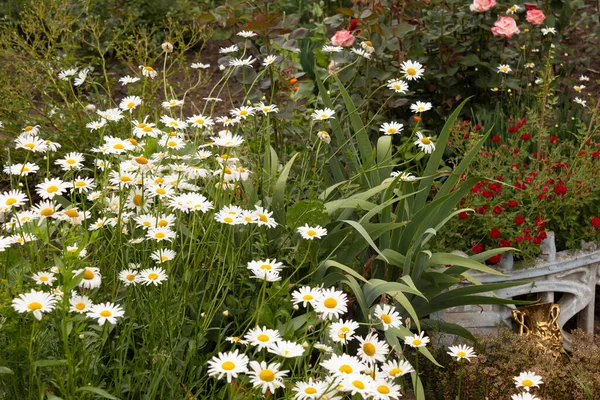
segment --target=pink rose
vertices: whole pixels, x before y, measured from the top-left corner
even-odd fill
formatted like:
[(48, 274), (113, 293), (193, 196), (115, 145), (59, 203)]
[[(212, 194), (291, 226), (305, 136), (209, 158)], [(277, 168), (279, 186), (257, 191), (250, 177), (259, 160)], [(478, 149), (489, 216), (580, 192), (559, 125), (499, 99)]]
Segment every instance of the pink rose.
[(489, 10), (495, 6), (496, 6), (496, 1), (494, 0), (475, 0), (472, 2), (474, 3), (470, 5), (470, 10), (473, 12), (484, 12)]
[(331, 43), (336, 46), (348, 47), (352, 46), (355, 40), (355, 38), (351, 33), (350, 31), (346, 30), (340, 30), (335, 33), (331, 40)]
[(528, 10), (527, 13), (526, 17), (527, 21), (535, 25), (541, 25), (545, 19), (546, 18), (544, 14), (541, 10), (535, 9), (531, 9), (533, 10)]
[(498, 19), (494, 24), (494, 26), (491, 30), (495, 36), (502, 36), (509, 39), (515, 34), (519, 34), (520, 30), (516, 24), (516, 22), (513, 18), (504, 16)]

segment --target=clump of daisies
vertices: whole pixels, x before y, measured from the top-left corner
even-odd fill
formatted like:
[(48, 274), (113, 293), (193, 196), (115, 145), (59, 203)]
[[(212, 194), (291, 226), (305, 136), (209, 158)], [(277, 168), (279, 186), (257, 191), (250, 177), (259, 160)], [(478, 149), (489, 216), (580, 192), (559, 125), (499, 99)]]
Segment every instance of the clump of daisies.
[[(264, 326), (257, 326), (240, 335), (227, 338), (234, 346), (248, 346), (243, 353), (237, 348), (229, 352), (220, 352), (208, 362), (208, 375), (231, 382), (235, 379), (246, 382), (263, 395), (275, 396), (291, 387), (295, 399), (341, 398), (346, 395), (358, 395), (366, 399), (398, 399), (402, 394), (402, 376), (417, 372), (409, 362), (399, 357), (399, 349), (392, 346), (385, 339), (384, 332), (390, 329), (399, 329), (402, 325), (402, 319), (397, 309), (391, 304), (379, 304), (374, 307), (370, 329), (360, 333), (361, 326), (357, 321), (342, 318), (348, 312), (348, 296), (343, 292), (334, 288), (303, 286), (291, 292), (292, 302), (295, 309), (306, 308), (309, 313), (315, 313), (320, 326), (310, 326), (311, 331), (320, 333), (314, 337), (313, 343), (299, 343), (293, 340), (286, 340), (282, 331)], [(309, 376), (297, 379), (284, 367), (286, 358), (308, 357), (307, 363), (316, 363), (311, 369)], [(279, 271), (283, 267), (273, 260), (249, 262), (248, 268), (257, 271)], [(430, 339), (421, 332), (413, 336), (407, 336), (404, 341), (407, 346), (417, 348), (426, 346)], [(348, 347), (357, 348), (352, 353), (348, 352)]]

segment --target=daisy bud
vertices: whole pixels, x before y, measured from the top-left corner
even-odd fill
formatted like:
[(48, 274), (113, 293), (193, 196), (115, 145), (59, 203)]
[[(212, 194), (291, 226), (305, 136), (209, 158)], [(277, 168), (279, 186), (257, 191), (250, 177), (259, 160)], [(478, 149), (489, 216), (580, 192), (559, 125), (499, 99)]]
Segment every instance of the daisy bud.
[(225, 70), (225, 66), (223, 65), (219, 65), (219, 70), (221, 71)]
[(303, 341), (302, 345), (301, 343), (302, 347), (307, 348), (309, 347), (309, 343), (305, 341), (304, 343)]
[(164, 42), (161, 46), (163, 50), (165, 53), (169, 53), (173, 52), (173, 45), (169, 42)]
[(85, 335), (84, 334), (80, 334), (79, 336), (80, 337), (78, 338), (83, 340), (85, 337)]
[(293, 309), (296, 311), (300, 310), (299, 309), (299, 306), (297, 305), (293, 305)]
[(199, 315), (203, 318), (205, 317), (205, 313), (204, 312)]
[(90, 104), (86, 105), (85, 109), (91, 112), (95, 112), (96, 110), (96, 106), (93, 104)]
[(226, 310), (222, 312), (222, 315), (226, 317), (230, 315), (229, 314), (228, 310)]

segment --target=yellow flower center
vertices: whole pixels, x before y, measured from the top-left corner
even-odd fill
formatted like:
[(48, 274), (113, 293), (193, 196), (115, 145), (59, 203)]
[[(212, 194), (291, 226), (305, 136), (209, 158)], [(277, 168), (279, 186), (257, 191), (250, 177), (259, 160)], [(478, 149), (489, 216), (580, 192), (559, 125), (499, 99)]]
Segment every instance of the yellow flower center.
[(116, 143), (118, 144), (113, 145), (113, 148), (118, 150), (122, 150), (124, 149), (124, 145), (120, 143)]
[(310, 294), (307, 294), (303, 295), (302, 299), (305, 301), (310, 301), (314, 299), (314, 297)]
[(390, 376), (395, 377), (403, 372), (400, 368), (394, 368), (390, 370), (389, 373)]
[(148, 279), (153, 280), (157, 280), (159, 278), (158, 274), (154, 273), (150, 273), (148, 276)]
[(248, 111), (244, 110), (241, 110), (240, 113), (241, 116), (244, 116), (248, 114)]
[(363, 344), (363, 350), (365, 354), (371, 357), (376, 354), (376, 346), (371, 343), (367, 343)]
[(68, 159), (67, 158), (66, 163), (71, 165), (76, 164), (76, 160), (72, 159)]
[(225, 221), (223, 222), (229, 223), (233, 223), (234, 219), (233, 221), (233, 218), (229, 217), (225, 217), (223, 220)]
[(466, 357), (467, 353), (466, 355), (466, 352), (462, 351), (460, 351), (455, 354), (459, 357)]
[(144, 70), (152, 72), (153, 71), (155, 70), (153, 68), (149, 66), (145, 66), (144, 69)]
[(225, 361), (221, 366), (223, 370), (230, 371), (234, 369), (235, 368), (235, 364), (234, 363), (230, 361)]
[(316, 389), (313, 387), (308, 387), (306, 388), (305, 388), (304, 392), (307, 394), (311, 395), (317, 393), (317, 389)]
[(147, 124), (142, 122), (143, 123), (139, 123), (137, 126), (137, 128), (141, 128), (142, 129), (148, 126)]
[(142, 205), (142, 196), (141, 194), (137, 194), (135, 195), (134, 195), (132, 200), (134, 205), (139, 207), (140, 206)]
[(14, 198), (10, 198), (6, 200), (6, 205), (9, 206), (10, 206), (16, 203), (18, 201)]
[(104, 317), (108, 317), (112, 316), (112, 312), (108, 310), (104, 310), (100, 312), (100, 316)]
[(137, 144), (139, 144), (137, 140), (133, 138), (128, 138), (130, 139), (127, 139), (132, 145), (137, 146), (139, 145)]
[(392, 319), (390, 315), (386, 314), (382, 314), (380, 317), (381, 320), (386, 324), (390, 324), (392, 321)]
[(40, 275), (39, 280), (43, 282), (47, 282), (49, 280), (47, 276), (41, 276)]
[(79, 303), (75, 305), (75, 308), (80, 311), (85, 309), (85, 303)]
[(275, 375), (271, 370), (267, 369), (265, 369), (259, 373), (259, 378), (263, 381), (267, 382), (271, 382), (275, 379)]
[(132, 181), (132, 178), (128, 176), (121, 176), (120, 179), (121, 182), (128, 182)]
[(141, 156), (136, 158), (135, 157), (135, 161), (139, 164), (144, 165), (148, 164), (148, 160), (145, 157)]
[(265, 342), (269, 341), (269, 336), (265, 334), (261, 334), (257, 336), (257, 340), (259, 340), (261, 342)]
[(39, 310), (43, 308), (43, 306), (41, 303), (37, 302), (32, 302), (28, 305), (28, 309), (32, 311), (34, 311)]
[(86, 269), (83, 275), (83, 279), (90, 280), (94, 279), (95, 276), (93, 271)]
[(77, 181), (75, 184), (76, 187), (85, 187), (87, 185), (85, 181)]
[(269, 221), (268, 217), (264, 214), (259, 214), (259, 220), (262, 222), (267, 222)]
[(429, 138), (425, 137), (422, 137), (424, 138), (421, 138), (421, 142), (426, 145), (428, 145), (432, 142), (431, 141)]
[(338, 303), (336, 299), (330, 297), (324, 300), (324, 306), (327, 308), (332, 309), (336, 307)]
[(21, 168), (21, 173), (25, 172), (29, 172), (30, 170), (29, 168), (24, 166), (24, 167)]
[(126, 280), (130, 281), (134, 281), (136, 276), (134, 275), (136, 274), (127, 274), (126, 276)]
[(197, 123), (195, 124), (202, 125), (206, 122), (205, 121), (204, 119), (197, 119), (195, 122)]
[(25, 127), (24, 130), (26, 132), (27, 132), (33, 129), (33, 128), (34, 127), (29, 125)]
[(418, 339), (414, 339), (416, 340), (413, 340), (413, 345), (418, 346), (422, 344), (422, 340)]
[(345, 364), (339, 367), (339, 371), (346, 374), (351, 374), (353, 371), (352, 367), (349, 365)]
[(317, 235), (317, 232), (315, 230), (311, 229), (309, 230), (305, 233), (309, 236), (313, 236)]
[(166, 144), (170, 147), (175, 147), (177, 144), (178, 143), (174, 141), (170, 141)]
[(141, 129), (145, 132), (150, 132), (154, 129), (153, 128), (149, 126), (145, 126), (145, 127)]
[(361, 390), (365, 388), (365, 386), (363, 382), (359, 380), (354, 380), (352, 383), (353, 386)]
[(40, 211), (40, 214), (45, 217), (53, 215), (54, 211), (53, 209), (49, 208), (45, 208)]
[(54, 193), (58, 191), (60, 189), (57, 186), (53, 185), (51, 186), (50, 186), (45, 190), (49, 193)]
[(35, 144), (31, 143), (27, 143), (23, 145), (25, 146), (23, 147), (26, 147), (30, 149), (34, 149), (35, 148)]
[(388, 386), (384, 385), (381, 385), (377, 387), (377, 391), (382, 394), (389, 394), (390, 392), (390, 388)]
[(416, 75), (417, 71), (413, 68), (412, 67), (407, 69), (407, 74), (412, 76)]
[(271, 270), (272, 268), (272, 266), (268, 264), (264, 264), (260, 266), (260, 269), (263, 270)]
[(226, 167), (224, 170), (224, 173), (227, 174), (232, 174), (232, 170), (231, 169)]
[(130, 102), (127, 104), (127, 108), (131, 109), (135, 107), (135, 103), (134, 102)]
[(169, 257), (167, 256), (161, 256), (160, 258), (162, 262), (170, 260), (169, 259)]
[(394, 128), (388, 128), (387, 131), (387, 133), (392, 134), (396, 132), (396, 129)]
[(168, 221), (163, 219), (164, 220), (159, 220), (158, 222), (158, 226), (162, 227), (166, 227), (168, 225)]
[(157, 188), (156, 191), (157, 194), (164, 195), (166, 194), (166, 190), (162, 188)]
[(75, 210), (74, 209), (70, 209), (65, 211), (65, 214), (71, 218), (75, 218), (79, 217), (79, 213)]
[(162, 232), (158, 232), (155, 234), (155, 238), (164, 238), (165, 236), (166, 235)]
[(529, 379), (526, 379), (522, 381), (523, 386), (528, 387), (529, 387), (534, 385), (533, 381)]
[(321, 115), (322, 120), (323, 119), (327, 119), (328, 117), (328, 115), (324, 113), (322, 114)]

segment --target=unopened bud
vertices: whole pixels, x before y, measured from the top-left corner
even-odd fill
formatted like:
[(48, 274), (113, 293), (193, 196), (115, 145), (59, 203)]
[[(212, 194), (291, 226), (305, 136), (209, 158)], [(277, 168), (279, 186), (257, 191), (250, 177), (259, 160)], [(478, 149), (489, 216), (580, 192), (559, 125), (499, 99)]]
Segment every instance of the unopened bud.
[(164, 42), (161, 46), (163, 50), (165, 53), (169, 53), (173, 52), (173, 45), (169, 42)]

